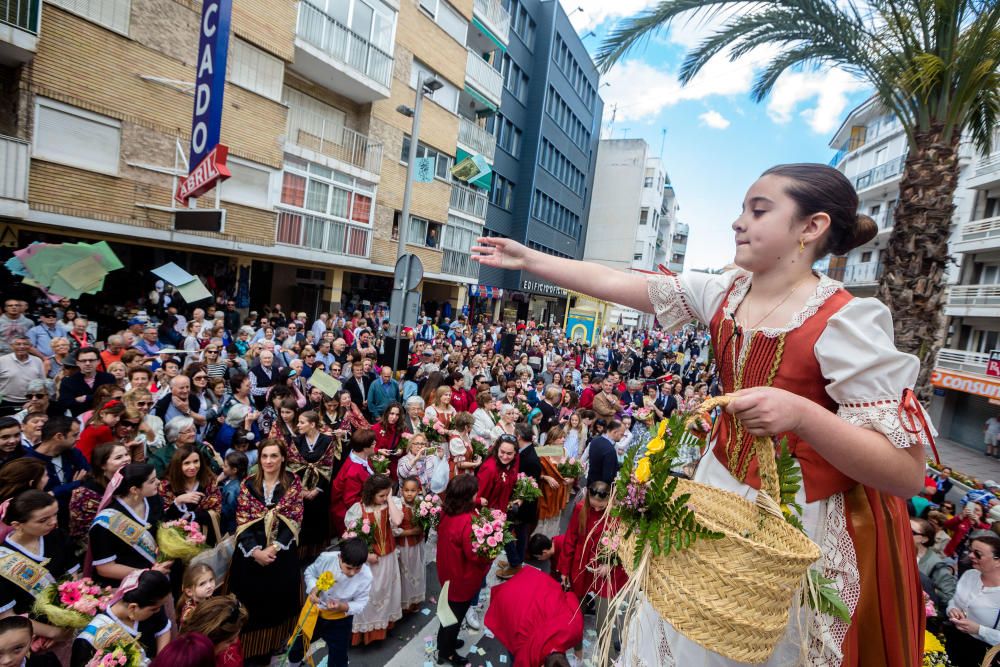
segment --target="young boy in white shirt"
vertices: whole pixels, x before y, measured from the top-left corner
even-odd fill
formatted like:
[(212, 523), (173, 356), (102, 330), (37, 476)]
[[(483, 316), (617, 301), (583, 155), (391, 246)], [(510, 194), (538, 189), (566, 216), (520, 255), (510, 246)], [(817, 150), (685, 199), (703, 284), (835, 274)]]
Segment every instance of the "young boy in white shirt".
[[(347, 651), (351, 645), (353, 616), (363, 610), (368, 603), (372, 580), (372, 573), (367, 563), (368, 547), (359, 537), (342, 542), (339, 551), (328, 551), (321, 553), (305, 571), (304, 578), (309, 597), (319, 610), (319, 614), (312, 639), (322, 638), (328, 646), (328, 667), (345, 667), (349, 664)], [(304, 656), (303, 639), (299, 637), (289, 655), (289, 667), (299, 667)], [(330, 588), (322, 592), (318, 590), (317, 583), (325, 572), (331, 573), (336, 581)]]

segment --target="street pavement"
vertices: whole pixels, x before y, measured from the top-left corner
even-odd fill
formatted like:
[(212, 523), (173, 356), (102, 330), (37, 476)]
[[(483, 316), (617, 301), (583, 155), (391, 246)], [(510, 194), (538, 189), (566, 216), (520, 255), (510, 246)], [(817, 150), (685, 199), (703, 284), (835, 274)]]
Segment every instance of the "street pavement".
[[(983, 449), (974, 449), (945, 438), (937, 438), (936, 443), (942, 464), (975, 478), (982, 482), (989, 480), (1000, 481), (1000, 460), (994, 458), (986, 457)], [(932, 453), (928, 451), (927, 456), (932, 458)]]

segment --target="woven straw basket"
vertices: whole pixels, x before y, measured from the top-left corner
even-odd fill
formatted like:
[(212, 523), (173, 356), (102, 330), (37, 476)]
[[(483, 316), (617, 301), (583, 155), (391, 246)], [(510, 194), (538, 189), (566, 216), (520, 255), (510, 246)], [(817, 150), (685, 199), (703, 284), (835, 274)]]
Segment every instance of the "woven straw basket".
[[(754, 503), (736, 494), (692, 481), (680, 479), (677, 494), (690, 494), (689, 504), (702, 525), (725, 536), (720, 539), (699, 539), (686, 549), (651, 558), (643, 587), (646, 596), (656, 611), (686, 637), (710, 650), (737, 661), (755, 663), (766, 661), (785, 632), (789, 622), (790, 608), (810, 565), (819, 559), (821, 552), (816, 544), (785, 520), (778, 504), (780, 498), (774, 445), (770, 438), (755, 438), (754, 443), (761, 471), (762, 489)], [(633, 575), (635, 538), (623, 542), (620, 555), (622, 561)], [(707, 400), (698, 411), (703, 414), (732, 400), (727, 395)]]

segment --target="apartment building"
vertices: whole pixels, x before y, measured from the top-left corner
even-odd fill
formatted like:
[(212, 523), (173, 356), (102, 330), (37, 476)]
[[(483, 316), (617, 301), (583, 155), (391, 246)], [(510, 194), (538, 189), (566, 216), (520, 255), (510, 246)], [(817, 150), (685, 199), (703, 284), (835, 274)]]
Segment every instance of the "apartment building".
[(959, 266), (955, 283), (949, 286), (945, 308), (948, 324), (945, 342), (937, 357), (931, 380), (935, 392), (929, 410), (941, 434), (970, 447), (982, 448), (984, 424), (989, 417), (1000, 416), (1000, 131), (995, 135), (991, 155), (976, 155), (963, 178), (964, 196), (969, 205), (963, 212), (953, 233), (951, 247)]
[[(486, 227), (486, 234), (512, 238), (542, 252), (562, 257), (583, 258), (603, 104), (598, 94), (598, 72), (558, 0), (501, 0), (510, 13), (510, 42), (496, 67), (502, 76), (502, 102), (499, 114), (488, 122), (498, 140)], [(483, 267), (471, 307), (503, 316), (505, 320), (533, 318), (542, 322), (563, 321), (567, 303), (566, 291), (525, 271), (512, 272)]]
[(688, 224), (679, 221), (679, 206), (673, 186), (669, 181), (664, 186), (663, 200), (661, 211), (660, 236), (657, 240), (656, 266), (664, 265), (669, 270), (675, 273), (682, 273), (685, 269), (685, 261), (689, 231)]
[[(0, 112), (0, 221), (22, 247), (33, 240), (108, 239), (133, 274), (172, 260), (201, 275), (237, 275), (240, 306), (274, 302), (313, 313), (331, 306), (389, 301), (412, 120), (396, 108), (414, 105), (418, 75), (434, 76), (442, 85), (424, 103), (417, 156), (436, 159), (433, 182), (414, 184), (407, 249), (420, 255), (426, 272), (422, 290), (429, 307), (460, 307), (477, 272), (467, 250), (485, 222), (488, 183), (466, 184), (453, 179), (449, 169), (467, 154), (490, 156), (495, 141), (484, 125), (500, 103), (501, 77), (490, 65), (506, 44), (509, 17), (498, 0), (418, 0), (286, 0), (234, 4), (221, 139), (229, 148), (232, 177), (196, 205), (226, 211), (221, 233), (178, 231), (174, 226), (171, 196), (178, 174), (185, 174), (201, 4), (184, 0), (16, 0), (0, 4), (0, 88), (6, 101)], [(117, 281), (107, 299), (127, 299), (131, 281)]]
[[(655, 271), (657, 251), (663, 247), (664, 240), (672, 237), (663, 212), (665, 190), (664, 186), (668, 178), (661, 159), (653, 155), (648, 143), (642, 139), (604, 139), (599, 142), (590, 212), (587, 222), (587, 234), (583, 258), (622, 271), (636, 270)], [(608, 322), (637, 326), (643, 315), (636, 310), (612, 308), (608, 315)]]

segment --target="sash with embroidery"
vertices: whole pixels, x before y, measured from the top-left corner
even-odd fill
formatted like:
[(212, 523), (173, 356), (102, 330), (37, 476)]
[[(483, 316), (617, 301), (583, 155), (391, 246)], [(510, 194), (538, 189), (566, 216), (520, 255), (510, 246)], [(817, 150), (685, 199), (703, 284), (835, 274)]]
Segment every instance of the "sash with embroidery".
[(101, 511), (95, 518), (93, 524), (102, 526), (131, 547), (151, 563), (156, 563), (157, 557), (157, 547), (155, 539), (149, 531), (147, 525), (136, 521), (118, 510), (109, 507)]
[(99, 652), (118, 642), (127, 642), (135, 644), (138, 648), (142, 656), (144, 665), (146, 657), (138, 638), (130, 633), (110, 616), (103, 613), (95, 616), (91, 622), (78, 636), (95, 648)]
[(56, 583), (55, 579), (44, 566), (50, 562), (48, 558), (41, 564), (6, 546), (0, 546), (0, 576), (13, 583), (32, 596), (37, 596), (48, 586)]

